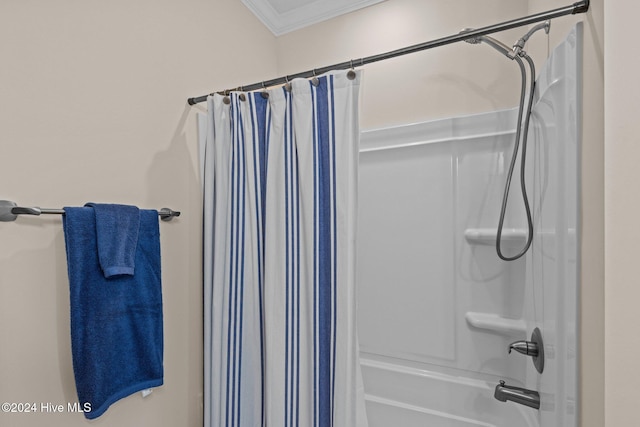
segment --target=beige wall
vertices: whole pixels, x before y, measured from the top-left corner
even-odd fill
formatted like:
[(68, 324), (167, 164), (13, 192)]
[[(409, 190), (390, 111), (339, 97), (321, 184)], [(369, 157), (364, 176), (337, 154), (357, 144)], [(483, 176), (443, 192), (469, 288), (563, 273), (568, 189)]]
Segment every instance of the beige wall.
[[(143, 400), (139, 393), (118, 402), (92, 424), (103, 426), (202, 426), (201, 217), (197, 164), (196, 110), (186, 105), (186, 98), (276, 73), (274, 37), (237, 0), (142, 0), (134, 1), (60, 0), (53, 2), (7, 0), (0, 3), (0, 197), (23, 204), (55, 208), (89, 201), (125, 203), (152, 208), (170, 207), (183, 212), (179, 219), (161, 225), (165, 343), (165, 385)], [(58, 405), (77, 401), (70, 356), (69, 301), (64, 242), (60, 217), (21, 217), (14, 223), (0, 223), (0, 402), (50, 402)], [(0, 426), (35, 426), (68, 427), (88, 425), (81, 414), (0, 414)]]
[(640, 108), (640, 84), (638, 77), (640, 65), (635, 37), (640, 9), (639, 3), (616, 0), (608, 0), (605, 4), (605, 27), (606, 31), (605, 54), (605, 177), (605, 261), (606, 273), (605, 310), (606, 339), (605, 356), (606, 426), (623, 426), (638, 424), (638, 400), (637, 386), (640, 382), (640, 371), (637, 366), (640, 349), (639, 319), (640, 283), (638, 265), (640, 230), (636, 225), (639, 216), (640, 202), (640, 174), (638, 166), (640, 155), (640, 123), (638, 119)]

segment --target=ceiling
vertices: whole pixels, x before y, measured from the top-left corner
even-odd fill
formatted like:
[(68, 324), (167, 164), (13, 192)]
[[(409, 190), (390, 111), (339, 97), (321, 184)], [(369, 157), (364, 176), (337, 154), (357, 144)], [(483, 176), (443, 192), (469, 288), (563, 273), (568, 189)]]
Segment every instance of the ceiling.
[(386, 0), (241, 0), (243, 4), (251, 10), (260, 20), (266, 26), (277, 36), (359, 9)]

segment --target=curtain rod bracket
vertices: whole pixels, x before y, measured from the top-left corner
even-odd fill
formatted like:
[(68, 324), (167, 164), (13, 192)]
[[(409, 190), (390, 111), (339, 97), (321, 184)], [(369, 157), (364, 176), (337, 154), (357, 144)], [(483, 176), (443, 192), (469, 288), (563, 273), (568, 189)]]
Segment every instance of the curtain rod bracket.
[(5, 222), (14, 221), (17, 217), (17, 215), (12, 213), (12, 209), (17, 206), (15, 202), (8, 201), (4, 200), (0, 200), (0, 221)]
[(589, 9), (590, 4), (590, 0), (582, 0), (584, 1), (574, 3), (574, 9), (573, 14), (584, 13), (586, 13)]

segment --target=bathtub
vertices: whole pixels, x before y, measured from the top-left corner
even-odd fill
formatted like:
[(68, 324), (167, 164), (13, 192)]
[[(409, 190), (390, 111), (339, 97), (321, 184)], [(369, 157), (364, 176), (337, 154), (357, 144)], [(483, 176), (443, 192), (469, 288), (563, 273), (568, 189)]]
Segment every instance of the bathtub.
[(369, 359), (364, 356), (361, 361), (367, 394), (365, 396), (370, 427), (422, 427), (427, 426), (450, 427), (487, 427), (506, 426), (533, 427), (539, 425), (531, 409), (515, 405), (504, 405), (493, 399), (494, 384), (489, 381), (476, 380), (459, 376), (443, 374), (435, 370), (422, 369)]

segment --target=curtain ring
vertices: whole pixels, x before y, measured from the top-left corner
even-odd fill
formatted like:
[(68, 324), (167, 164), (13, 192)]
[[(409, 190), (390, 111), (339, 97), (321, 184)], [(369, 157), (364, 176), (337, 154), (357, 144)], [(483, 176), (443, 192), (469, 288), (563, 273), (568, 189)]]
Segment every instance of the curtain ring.
[(230, 89), (226, 89), (225, 91), (219, 92), (218, 93), (223, 96), (223, 102), (225, 105), (229, 105), (231, 102), (229, 95), (230, 93)]
[(350, 62), (351, 69), (349, 70), (347, 74), (347, 78), (350, 80), (354, 80), (356, 77), (356, 73), (354, 69), (353, 63), (353, 59), (351, 59)]
[(262, 89), (261, 95), (264, 99), (268, 99), (269, 97), (269, 92), (268, 92), (264, 81), (262, 81)]
[(314, 69), (312, 70), (313, 74), (313, 78), (311, 80), (312, 85), (316, 87), (320, 84), (320, 82), (316, 75), (316, 70)]

